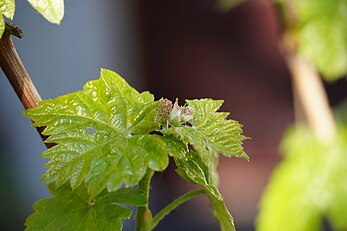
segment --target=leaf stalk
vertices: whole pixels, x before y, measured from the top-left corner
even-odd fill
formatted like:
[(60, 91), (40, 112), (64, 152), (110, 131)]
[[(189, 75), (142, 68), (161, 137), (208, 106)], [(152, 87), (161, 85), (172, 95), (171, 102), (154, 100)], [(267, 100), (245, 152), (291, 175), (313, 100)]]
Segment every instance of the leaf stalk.
[(151, 227), (152, 221), (152, 215), (150, 210), (149, 209), (148, 202), (150, 186), (151, 179), (154, 173), (153, 169), (147, 168), (146, 174), (145, 175), (139, 183), (139, 190), (142, 191), (147, 199), (147, 204), (144, 206), (138, 208), (138, 211), (136, 217), (136, 231), (149, 231)]
[(207, 192), (203, 189), (200, 189), (196, 190), (188, 192), (177, 198), (169, 204), (156, 214), (152, 221), (152, 225), (150, 230), (153, 230), (163, 218), (164, 218), (171, 212), (182, 204), (195, 197), (199, 195), (205, 195), (206, 193)]

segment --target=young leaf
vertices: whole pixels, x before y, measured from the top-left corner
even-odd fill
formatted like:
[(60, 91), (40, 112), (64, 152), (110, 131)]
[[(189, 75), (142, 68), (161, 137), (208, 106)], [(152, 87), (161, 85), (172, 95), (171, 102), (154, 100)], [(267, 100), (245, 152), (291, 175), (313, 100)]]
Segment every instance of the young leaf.
[(32, 6), (34, 8), (47, 20), (52, 23), (56, 24), (60, 24), (61, 21), (64, 16), (64, 0), (28, 0), (28, 1)]
[(186, 100), (188, 106), (192, 108), (193, 112), (193, 118), (189, 122), (192, 126), (181, 125), (179, 126), (173, 126), (168, 129), (163, 129), (161, 132), (178, 136), (186, 143), (192, 144), (196, 151), (201, 152), (206, 152), (206, 150), (212, 150), (228, 157), (235, 156), (244, 158), (248, 160), (247, 154), (243, 151), (242, 142), (245, 138), (242, 134), (242, 126), (237, 121), (231, 120), (227, 120), (226, 117), (230, 114), (223, 112), (216, 112), (222, 104), (224, 100), (201, 99), (199, 100)]
[(119, 75), (108, 70), (102, 70), (100, 79), (88, 82), (85, 86), (83, 91), (79, 91), (53, 99), (41, 101), (38, 108), (28, 110), (24, 114), (34, 121), (34, 126), (46, 126), (43, 134), (49, 136), (46, 142), (56, 143), (56, 146), (45, 151), (41, 156), (51, 159), (46, 166), (48, 169), (41, 180), (45, 183), (54, 183), (59, 187), (69, 180), (73, 189), (79, 186), (83, 181), (87, 183), (90, 195), (95, 196), (107, 187), (110, 192), (118, 189), (123, 182), (127, 187), (135, 185), (140, 181), (148, 167), (156, 171), (163, 171), (168, 166), (168, 155), (179, 156), (186, 152), (186, 146), (180, 141), (171, 137), (147, 134), (157, 129), (158, 125), (154, 118), (156, 114), (158, 102), (154, 102), (154, 98), (150, 93), (146, 92), (140, 94), (126, 83)]
[(197, 184), (203, 187), (220, 199), (220, 194), (215, 191), (216, 190), (213, 184), (211, 184), (209, 174), (209, 170), (207, 165), (205, 165), (205, 164), (201, 158), (198, 153), (193, 152), (189, 152), (182, 158), (175, 158), (175, 162), (177, 167), (176, 172), (184, 179), (191, 183), (196, 184)]
[(83, 185), (73, 192), (69, 185), (65, 185), (57, 189), (50, 185), (50, 191), (55, 197), (43, 199), (35, 203), (33, 207), (35, 212), (25, 221), (26, 231), (50, 231), (69, 230), (74, 231), (97, 230), (122, 230), (122, 223), (121, 219), (129, 219), (132, 211), (129, 209), (114, 203), (117, 202), (116, 191), (113, 195), (105, 191), (95, 198), (90, 198), (84, 185)]
[(198, 153), (191, 152), (186, 154), (185, 158), (175, 158), (175, 162), (177, 166), (176, 172), (184, 179), (191, 183), (200, 185), (205, 189), (210, 200), (213, 210), (213, 214), (219, 222), (221, 227), (221, 231), (232, 231), (236, 230), (234, 224), (233, 218), (228, 211), (224, 203), (223, 198), (217, 188), (214, 184), (210, 182), (209, 177), (209, 169), (204, 163), (200, 157)]
[(213, 212), (214, 217), (219, 221), (221, 231), (236, 231), (233, 218), (230, 214), (225, 204), (221, 195), (220, 195), (218, 190), (216, 189), (217, 193), (218, 191), (219, 196), (215, 196), (214, 194), (208, 193), (208, 197), (209, 197), (211, 203), (211, 207), (214, 209)]

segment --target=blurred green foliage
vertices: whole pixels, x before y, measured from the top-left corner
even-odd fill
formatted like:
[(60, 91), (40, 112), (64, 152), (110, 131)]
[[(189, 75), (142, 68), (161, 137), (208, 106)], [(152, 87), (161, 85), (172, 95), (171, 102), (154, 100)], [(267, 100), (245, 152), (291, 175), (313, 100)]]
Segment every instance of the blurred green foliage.
[(286, 134), (281, 146), (284, 154), (284, 159), (274, 172), (260, 204), (260, 211), (257, 221), (257, 231), (273, 231), (277, 230), (286, 231), (316, 231), (322, 229), (323, 220), (326, 219), (331, 227), (335, 230), (347, 230), (347, 224), (347, 128), (347, 124), (340, 124), (337, 136), (333, 143), (328, 145), (320, 143), (314, 136), (308, 127), (293, 127)]
[(347, 74), (347, 0), (295, 0), (298, 18), (298, 23), (297, 27), (298, 31), (299, 47), (299, 53), (309, 59), (322, 74), (325, 79), (329, 81), (335, 80)]
[(281, 5), (282, 9), (280, 13), (285, 22), (285, 24), (291, 32), (294, 32), (297, 42), (299, 54), (308, 59), (322, 75), (325, 80), (330, 81), (334, 81), (346, 75), (347, 73), (347, 0), (272, 0)]
[[(347, 0), (272, 0), (275, 2), (282, 5), (285, 10), (280, 13), (287, 14), (283, 17), (290, 15), (296, 15), (295, 24), (295, 32), (297, 36), (299, 54), (305, 57), (312, 62), (318, 71), (322, 74), (324, 79), (328, 81), (334, 81), (346, 75), (347, 73)], [(217, 0), (217, 7), (223, 11), (231, 9), (241, 3), (245, 2), (245, 0)], [(292, 25), (293, 22), (287, 22), (287, 25)]]

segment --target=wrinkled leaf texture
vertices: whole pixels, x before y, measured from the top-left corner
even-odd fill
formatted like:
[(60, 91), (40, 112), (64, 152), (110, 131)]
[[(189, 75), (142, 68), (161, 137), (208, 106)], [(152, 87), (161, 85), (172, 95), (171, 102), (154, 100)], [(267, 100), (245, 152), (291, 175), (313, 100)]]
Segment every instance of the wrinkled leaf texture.
[(242, 133), (242, 126), (236, 121), (227, 119), (229, 113), (223, 112), (217, 112), (224, 100), (201, 99), (199, 100), (186, 100), (187, 105), (192, 109), (194, 115), (188, 126), (185, 124), (178, 126), (173, 126), (167, 129), (163, 129), (162, 132), (167, 135), (173, 135), (180, 138), (185, 143), (193, 146), (194, 151), (188, 153), (183, 157), (176, 157), (175, 162), (177, 166), (176, 172), (184, 179), (188, 182), (202, 186), (206, 191), (210, 201), (214, 216), (219, 222), (222, 231), (234, 231), (235, 229), (233, 218), (230, 214), (225, 204), (222, 196), (218, 190), (218, 175), (217, 171), (218, 159), (218, 152), (228, 157), (234, 156), (244, 158), (248, 161), (248, 155), (243, 151), (242, 142), (246, 138)]
[(95, 196), (106, 187), (110, 191), (117, 190), (123, 183), (127, 187), (136, 185), (144, 175), (148, 167), (156, 171), (162, 171), (168, 166), (168, 154), (178, 157), (186, 152), (186, 145), (174, 138), (169, 136), (152, 135), (147, 133), (157, 130), (158, 126), (154, 119), (158, 103), (154, 101), (154, 96), (147, 92), (139, 93), (117, 74), (111, 71), (103, 69), (99, 80), (90, 81), (85, 85), (83, 90), (72, 93), (53, 99), (41, 101), (38, 108), (28, 110), (24, 114), (34, 121), (34, 126), (46, 126), (43, 134), (50, 137), (45, 142), (56, 143), (57, 145), (45, 151), (42, 156), (51, 160), (45, 165), (48, 169), (42, 178), (43, 183), (55, 183), (58, 187), (69, 181), (73, 189), (77, 188), (82, 182), (86, 182), (91, 196)]
[(70, 186), (66, 184), (57, 189), (51, 184), (49, 188), (54, 197), (43, 199), (35, 203), (33, 207), (35, 212), (25, 221), (26, 231), (62, 231), (60, 230), (69, 231), (104, 230), (122, 230), (122, 219), (129, 219), (133, 211), (116, 203), (127, 203), (133, 205), (140, 206), (146, 204), (146, 197), (138, 191), (130, 189), (121, 189), (113, 193), (109, 193), (104, 191), (95, 198), (91, 199), (88, 195), (86, 188), (82, 185), (73, 192)]
[[(34, 126), (46, 126), (43, 134), (49, 136), (46, 142), (58, 144), (45, 151), (42, 156), (51, 160), (45, 165), (48, 169), (41, 180), (45, 183), (54, 183), (55, 187), (63, 187), (68, 181), (74, 191), (83, 185), (87, 185), (89, 197), (94, 197), (100, 194), (106, 187), (108, 191), (116, 191), (123, 183), (126, 187), (135, 186), (141, 180), (148, 167), (156, 171), (163, 171), (168, 166), (168, 155), (173, 156), (178, 167), (177, 171), (185, 180), (201, 186), (205, 189), (210, 200), (214, 215), (220, 222), (222, 231), (231, 231), (235, 230), (233, 219), (226, 207), (222, 197), (218, 190), (217, 169), (219, 152), (228, 157), (234, 156), (249, 159), (242, 147), (242, 143), (245, 138), (242, 133), (242, 126), (236, 121), (227, 119), (229, 113), (216, 111), (222, 106), (223, 100), (202, 99), (186, 101), (193, 111), (193, 119), (187, 124), (164, 126), (155, 119), (157, 115), (159, 102), (148, 92), (139, 93), (131, 87), (116, 73), (103, 69), (99, 80), (90, 81), (85, 86), (83, 90), (53, 99), (41, 101), (38, 108), (28, 110), (25, 115), (34, 121)], [(192, 152), (188, 152), (188, 144), (193, 147)], [(158, 135), (152, 131), (156, 131), (164, 135)]]
[[(187, 105), (193, 109), (193, 119), (189, 122), (193, 126), (173, 126), (168, 129), (161, 131), (165, 134), (169, 134), (177, 136), (187, 144), (193, 145), (194, 149), (201, 154), (208, 153), (209, 156), (210, 150), (220, 153), (228, 157), (234, 156), (244, 158), (248, 160), (248, 156), (244, 151), (242, 145), (243, 140), (246, 138), (242, 133), (242, 126), (235, 120), (226, 119), (229, 113), (225, 112), (216, 112), (224, 102), (223, 100), (201, 99), (199, 100), (186, 100)], [(211, 157), (207, 156), (208, 160)]]
[(235, 229), (233, 218), (230, 214), (225, 204), (222, 196), (218, 190), (218, 175), (217, 171), (218, 159), (218, 152), (228, 157), (234, 156), (244, 158), (248, 161), (248, 155), (243, 151), (242, 142), (246, 138), (242, 133), (242, 126), (236, 121), (227, 119), (229, 113), (223, 112), (217, 112), (224, 100), (201, 99), (199, 100), (186, 100), (187, 105), (192, 108), (194, 117), (189, 121), (190, 126), (185, 125), (173, 126), (167, 129), (163, 129), (162, 132), (167, 135), (173, 135), (179, 137), (184, 143), (192, 145), (195, 152), (188, 153), (182, 158), (175, 158), (177, 167), (176, 171), (182, 178), (191, 183), (202, 186), (206, 191), (210, 201), (214, 216), (219, 222), (222, 231), (234, 231)]
[(207, 171), (205, 171), (209, 183), (217, 188), (218, 188), (218, 174), (217, 170), (218, 162), (218, 152), (228, 157), (240, 157), (248, 160), (249, 158), (243, 149), (242, 144), (246, 138), (242, 132), (242, 125), (233, 120), (227, 119), (229, 113), (225, 112), (217, 112), (223, 103), (223, 100), (204, 99), (199, 100), (186, 100), (187, 105), (193, 110), (193, 119), (189, 121), (191, 126), (183, 125), (177, 126), (173, 126), (167, 129), (163, 129), (161, 132), (167, 135), (173, 135), (180, 138), (185, 143), (193, 146), (193, 149), (199, 154), (201, 161), (196, 162), (201, 168), (205, 168), (201, 164), (207, 165)]

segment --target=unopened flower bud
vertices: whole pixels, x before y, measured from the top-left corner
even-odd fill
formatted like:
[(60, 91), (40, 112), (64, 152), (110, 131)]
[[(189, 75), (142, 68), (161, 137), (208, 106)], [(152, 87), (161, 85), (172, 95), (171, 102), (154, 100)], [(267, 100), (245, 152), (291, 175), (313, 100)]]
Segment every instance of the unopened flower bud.
[(155, 118), (155, 121), (161, 123), (166, 123), (169, 119), (170, 113), (172, 110), (172, 102), (170, 100), (166, 99), (161, 99), (163, 100), (160, 100), (157, 111)]
[(170, 113), (169, 118), (170, 124), (177, 126), (181, 123), (181, 108), (179, 106), (177, 100), (174, 104), (174, 105), (171, 112)]

